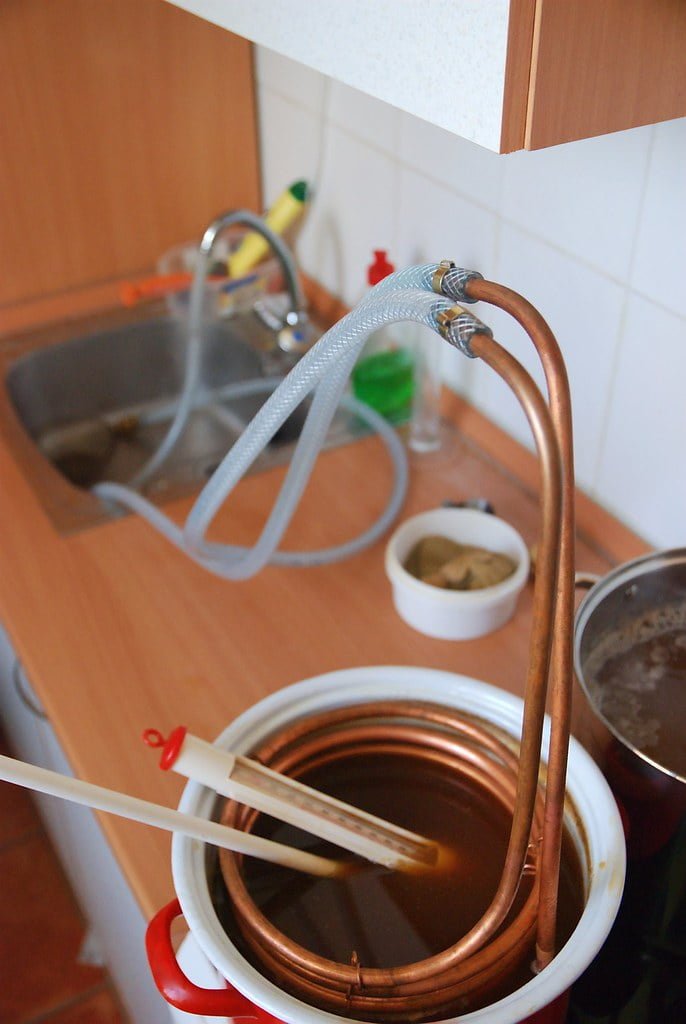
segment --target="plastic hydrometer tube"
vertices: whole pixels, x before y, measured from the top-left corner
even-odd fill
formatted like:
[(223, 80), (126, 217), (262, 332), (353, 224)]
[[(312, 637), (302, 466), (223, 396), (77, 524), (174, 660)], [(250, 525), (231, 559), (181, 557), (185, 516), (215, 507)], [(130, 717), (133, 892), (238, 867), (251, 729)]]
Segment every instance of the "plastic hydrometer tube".
[(160, 766), (165, 770), (172, 769), (183, 776), (208, 786), (218, 793), (331, 842), (366, 859), (391, 869), (412, 870), (431, 868), (438, 863), (439, 848), (436, 843), (311, 788), (291, 778), (263, 766), (253, 759), (224, 750), (189, 733), (184, 726), (179, 726), (165, 739), (156, 729), (147, 729), (142, 738), (149, 746), (162, 748)]

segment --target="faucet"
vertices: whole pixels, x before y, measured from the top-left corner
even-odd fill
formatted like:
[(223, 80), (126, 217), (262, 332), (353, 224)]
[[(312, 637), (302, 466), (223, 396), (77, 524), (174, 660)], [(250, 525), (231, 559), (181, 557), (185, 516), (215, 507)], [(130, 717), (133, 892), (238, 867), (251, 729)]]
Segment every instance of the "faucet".
[[(303, 295), (299, 282), (292, 254), (279, 235), (272, 231), (260, 217), (248, 210), (238, 209), (222, 214), (211, 223), (205, 231), (201, 240), (192, 293), (201, 296), (204, 286), (211, 252), (219, 234), (228, 227), (238, 224), (246, 225), (262, 236), (272, 249), (280, 264), (288, 295), (288, 307), (285, 315), (279, 315), (263, 301), (255, 304), (254, 312), (265, 326), (274, 333), (278, 347), (286, 353), (303, 354), (311, 345), (315, 339), (311, 329)], [(193, 314), (193, 306), (191, 302), (191, 318)]]
[(202, 347), (202, 320), (203, 302), (211, 252), (221, 231), (235, 224), (245, 224), (262, 235), (275, 252), (283, 271), (289, 298), (288, 309), (283, 319), (263, 305), (254, 311), (264, 325), (274, 333), (277, 348), (283, 353), (298, 356), (307, 351), (316, 339), (316, 335), (310, 326), (292, 255), (282, 239), (271, 230), (260, 217), (248, 210), (238, 209), (222, 214), (207, 227), (201, 239), (190, 296), (188, 323), (188, 342), (183, 386), (172, 422), (158, 449), (129, 482), (132, 487), (139, 487), (148, 480), (170, 455), (183, 433), (192, 409), (200, 374)]

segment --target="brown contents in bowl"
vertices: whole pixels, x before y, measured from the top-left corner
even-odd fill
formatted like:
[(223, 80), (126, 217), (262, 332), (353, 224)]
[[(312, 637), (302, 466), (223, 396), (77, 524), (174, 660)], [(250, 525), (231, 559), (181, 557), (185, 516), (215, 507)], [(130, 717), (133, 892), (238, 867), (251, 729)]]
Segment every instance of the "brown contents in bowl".
[(415, 543), (403, 566), (411, 575), (425, 583), (446, 589), (467, 591), (483, 589), (498, 584), (512, 575), (517, 567), (515, 561), (505, 554), (470, 545), (463, 545), (442, 536), (428, 536)]

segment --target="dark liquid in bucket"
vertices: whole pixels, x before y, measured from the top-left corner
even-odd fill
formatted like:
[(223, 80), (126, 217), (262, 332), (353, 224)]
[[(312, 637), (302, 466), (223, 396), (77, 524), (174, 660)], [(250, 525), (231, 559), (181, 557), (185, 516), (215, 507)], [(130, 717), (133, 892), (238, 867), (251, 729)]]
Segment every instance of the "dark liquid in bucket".
[(589, 656), (584, 670), (590, 697), (597, 710), (627, 743), (670, 772), (686, 778), (686, 605), (669, 607), (642, 618), (631, 626), (603, 637)]
[[(435, 840), (456, 852), (454, 867), (417, 874), (389, 870), (366, 863), (345, 879), (320, 879), (246, 857), (243, 870), (249, 892), (266, 917), (289, 938), (326, 959), (344, 963), (357, 962), (366, 967), (396, 967), (423, 959), (450, 947), (480, 919), (495, 893), (504, 861), (511, 821), (510, 814), (499, 802), (437, 767), (408, 758), (366, 755), (338, 761), (301, 776), (305, 783)], [(571, 934), (581, 914), (583, 898), (580, 864), (570, 839), (565, 840), (558, 925), (558, 949)], [(253, 831), (269, 838), (340, 859), (341, 850), (261, 815)], [(532, 979), (533, 946), (523, 963), (498, 986), (497, 999)], [(530, 893), (531, 879), (524, 877), (512, 914), (520, 908)], [(487, 998), (482, 995), (460, 1009), (460, 1013), (494, 1001), (492, 989)]]

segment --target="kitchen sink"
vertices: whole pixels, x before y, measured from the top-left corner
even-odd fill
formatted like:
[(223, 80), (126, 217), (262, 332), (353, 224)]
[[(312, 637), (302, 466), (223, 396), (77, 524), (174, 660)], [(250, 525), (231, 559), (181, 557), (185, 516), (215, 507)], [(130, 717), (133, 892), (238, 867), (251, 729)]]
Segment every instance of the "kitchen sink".
[[(148, 460), (162, 440), (171, 421), (182, 384), (188, 335), (182, 321), (159, 315), (84, 333), (17, 353), (4, 351), (4, 394), (0, 403), (0, 426), (48, 514), (61, 532), (69, 532), (107, 520), (111, 515), (88, 489), (100, 481), (128, 482)], [(142, 488), (147, 497), (160, 502), (199, 490), (268, 395), (230, 398), (226, 390), (241, 381), (287, 373), (295, 358), (275, 348), (273, 333), (253, 314), (207, 324), (204, 329), (202, 367), (197, 395), (185, 432), (170, 455)], [(306, 413), (306, 405), (295, 411), (254, 464), (252, 473), (288, 462)], [(349, 414), (339, 410), (330, 429), (327, 445), (343, 444), (364, 432), (361, 423)]]

